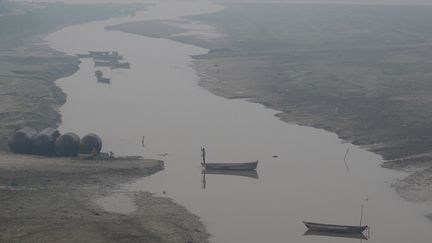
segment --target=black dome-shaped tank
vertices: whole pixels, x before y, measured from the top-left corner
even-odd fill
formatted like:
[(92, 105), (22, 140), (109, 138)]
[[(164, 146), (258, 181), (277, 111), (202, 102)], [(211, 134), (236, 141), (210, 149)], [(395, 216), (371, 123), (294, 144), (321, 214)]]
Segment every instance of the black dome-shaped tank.
[(85, 154), (91, 154), (93, 149), (94, 147), (98, 153), (101, 151), (102, 146), (102, 142), (101, 138), (98, 135), (91, 133), (86, 135), (81, 139), (80, 144), (80, 153)]
[(78, 156), (79, 151), (80, 139), (78, 135), (70, 132), (71, 133), (66, 133), (62, 135), (55, 141), (55, 145), (54, 147), (55, 153), (59, 156), (64, 156), (71, 157)]
[(50, 156), (54, 154), (54, 144), (58, 137), (60, 137), (60, 134), (58, 130), (53, 128), (45, 128), (34, 137), (34, 142), (32, 152), (33, 154), (40, 155)]
[(32, 152), (33, 143), (34, 141), (34, 137), (36, 136), (37, 132), (36, 130), (30, 127), (25, 127), (23, 128), (18, 130), (13, 133), (8, 139), (8, 145), (11, 152), (16, 153), (27, 153), (27, 154)]

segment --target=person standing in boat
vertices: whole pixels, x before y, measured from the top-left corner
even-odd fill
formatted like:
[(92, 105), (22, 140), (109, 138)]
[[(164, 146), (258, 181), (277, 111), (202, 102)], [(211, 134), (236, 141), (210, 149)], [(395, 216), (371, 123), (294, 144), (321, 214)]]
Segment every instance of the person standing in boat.
[(201, 152), (203, 165), (204, 164), (207, 162), (205, 160), (206, 152), (204, 147), (201, 147)]

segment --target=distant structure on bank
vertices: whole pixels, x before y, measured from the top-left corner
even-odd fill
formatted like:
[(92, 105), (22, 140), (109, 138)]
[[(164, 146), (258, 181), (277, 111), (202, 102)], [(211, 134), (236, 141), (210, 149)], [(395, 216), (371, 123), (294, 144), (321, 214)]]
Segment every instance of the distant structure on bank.
[(95, 149), (97, 153), (100, 153), (102, 146), (102, 141), (98, 135), (91, 133), (92, 134), (88, 134), (83, 137), (80, 142), (80, 153), (85, 154), (90, 154), (94, 151), (92, 150)]
[(79, 152), (80, 137), (77, 134), (69, 132), (71, 133), (66, 133), (62, 135), (56, 140), (55, 145), (55, 151), (56, 155), (64, 157), (74, 157), (78, 156)]
[(13, 133), (8, 139), (8, 145), (11, 152), (15, 153), (30, 154), (32, 151), (34, 141), (34, 137), (37, 135), (37, 131), (34, 129), (29, 127), (25, 127), (23, 128), (18, 130)]
[(76, 134), (71, 132), (61, 135), (57, 129), (51, 128), (45, 128), (38, 133), (35, 129), (29, 127), (25, 127), (14, 132), (9, 136), (8, 141), (9, 150), (14, 153), (25, 154), (30, 154), (46, 156), (76, 157), (80, 154), (92, 154), (95, 152), (99, 154), (102, 148), (102, 139), (97, 135), (92, 133), (85, 135), (82, 139)]
[(54, 146), (55, 142), (60, 135), (59, 131), (57, 129), (51, 128), (45, 128), (36, 135), (34, 139), (34, 142), (32, 150), (32, 154), (39, 155), (50, 156), (54, 155)]

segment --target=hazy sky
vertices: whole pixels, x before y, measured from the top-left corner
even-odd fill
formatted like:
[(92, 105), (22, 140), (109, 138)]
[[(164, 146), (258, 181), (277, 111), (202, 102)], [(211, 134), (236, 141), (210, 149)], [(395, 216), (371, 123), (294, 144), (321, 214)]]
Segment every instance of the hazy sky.
[[(307, 3), (333, 3), (356, 4), (416, 4), (432, 4), (432, 0), (212, 0), (219, 2), (284, 2)], [(16, 1), (43, 2), (56, 2), (79, 3), (114, 3), (137, 2), (144, 3), (162, 1), (166, 2), (167, 1), (203, 1), (201, 0), (13, 0)]]

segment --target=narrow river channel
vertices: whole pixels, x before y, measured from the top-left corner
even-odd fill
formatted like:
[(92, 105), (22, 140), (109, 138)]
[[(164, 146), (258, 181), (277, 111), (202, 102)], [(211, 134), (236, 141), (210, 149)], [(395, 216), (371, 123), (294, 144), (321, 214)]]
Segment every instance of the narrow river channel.
[[(428, 242), (432, 239), (431, 224), (424, 215), (431, 205), (408, 203), (401, 199), (391, 187), (392, 183), (404, 174), (380, 168), (381, 158), (363, 149), (343, 142), (334, 134), (322, 130), (285, 123), (274, 117), (275, 111), (244, 100), (229, 100), (215, 96), (197, 85), (199, 78), (192, 66), (192, 55), (206, 53), (205, 49), (164, 39), (156, 39), (114, 31), (105, 31), (104, 26), (139, 20), (166, 19), (215, 11), (222, 8), (212, 3), (192, 1), (178, 2), (162, 1), (133, 17), (118, 18), (69, 27), (50, 35), (46, 39), (53, 48), (71, 55), (94, 50), (118, 51), (131, 65), (131, 69), (111, 70), (107, 68), (95, 68), (92, 59), (82, 59), (80, 70), (71, 76), (56, 82), (68, 96), (66, 104), (61, 109), (63, 121), (60, 127), (61, 132), (72, 131), (82, 135), (93, 131), (103, 137), (103, 151), (112, 151), (120, 155), (142, 155), (147, 158), (161, 159), (165, 161), (165, 170), (157, 174), (123, 186), (124, 190), (153, 192), (157, 195), (169, 197), (200, 217), (212, 236), (210, 241), (224, 243), (263, 242), (357, 242), (362, 240), (305, 235), (303, 220), (328, 223), (358, 225), (360, 220), (360, 207), (364, 205), (363, 223), (371, 227), (370, 242), (389, 243)], [(200, 161), (200, 149), (202, 145), (206, 145), (208, 162), (238, 162), (260, 160), (256, 174), (230, 175), (201, 174)], [(106, 209), (125, 213), (133, 210), (133, 203), (115, 194)], [(97, 83), (94, 74), (95, 70), (100, 70), (112, 80), (110, 85)], [(349, 151), (345, 165), (344, 156), (349, 146)]]

